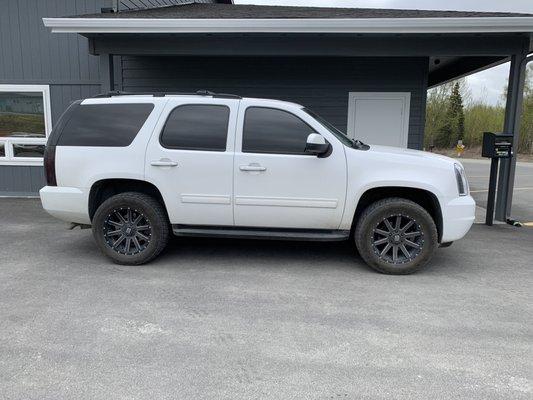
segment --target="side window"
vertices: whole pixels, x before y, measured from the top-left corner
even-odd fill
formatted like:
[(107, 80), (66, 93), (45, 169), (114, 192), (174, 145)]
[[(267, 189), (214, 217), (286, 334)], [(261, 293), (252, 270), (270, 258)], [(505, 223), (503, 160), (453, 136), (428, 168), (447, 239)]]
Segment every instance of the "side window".
[(57, 144), (61, 146), (91, 146), (114, 147), (124, 147), (130, 145), (154, 108), (153, 104), (137, 104), (101, 104), (81, 105), (75, 108), (69, 118), (60, 134)]
[(242, 151), (249, 153), (266, 153), (289, 154), (305, 154), (306, 141), (309, 134), (315, 131), (297, 116), (286, 111), (271, 108), (259, 107), (251, 107), (246, 110), (244, 122)]
[(160, 140), (161, 145), (167, 148), (176, 149), (192, 150), (215, 151), (225, 151), (226, 147), (227, 135), (230, 111), (229, 107), (222, 105), (214, 105), (193, 104), (176, 107), (169, 115), (161, 134)]

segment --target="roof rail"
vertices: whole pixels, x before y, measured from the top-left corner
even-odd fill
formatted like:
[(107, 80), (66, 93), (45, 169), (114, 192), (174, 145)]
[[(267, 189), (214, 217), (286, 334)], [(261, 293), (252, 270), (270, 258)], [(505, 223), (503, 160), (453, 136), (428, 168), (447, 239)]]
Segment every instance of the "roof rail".
[(199, 90), (195, 92), (128, 92), (116, 90), (117, 91), (110, 91), (106, 93), (97, 94), (92, 98), (105, 98), (118, 96), (137, 95), (150, 95), (156, 97), (162, 97), (174, 95), (186, 95), (209, 96), (215, 98), (242, 99), (242, 97), (238, 95), (212, 92), (208, 90)]

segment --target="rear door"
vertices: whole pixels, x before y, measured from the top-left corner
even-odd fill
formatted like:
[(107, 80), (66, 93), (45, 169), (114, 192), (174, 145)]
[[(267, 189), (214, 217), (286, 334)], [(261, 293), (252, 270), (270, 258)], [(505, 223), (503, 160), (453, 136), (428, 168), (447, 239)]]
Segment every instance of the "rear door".
[(233, 163), (235, 130), (239, 100), (229, 99), (191, 98), (170, 97), (151, 138), (146, 152), (145, 167), (146, 179), (156, 185), (161, 192), (167, 206), (171, 224), (198, 225), (214, 225), (229, 226), (233, 225), (233, 211), (231, 198), (233, 189)]

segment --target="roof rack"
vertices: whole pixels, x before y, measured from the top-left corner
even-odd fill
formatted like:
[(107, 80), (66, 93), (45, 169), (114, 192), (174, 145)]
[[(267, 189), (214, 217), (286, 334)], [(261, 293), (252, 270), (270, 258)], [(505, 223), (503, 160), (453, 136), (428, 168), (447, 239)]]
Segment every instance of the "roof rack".
[(93, 96), (93, 98), (104, 98), (120, 96), (135, 95), (149, 95), (155, 97), (162, 97), (176, 95), (188, 95), (205, 96), (209, 96), (215, 98), (242, 99), (242, 97), (234, 94), (217, 93), (207, 90), (199, 90), (195, 92), (130, 92), (120, 91), (111, 91)]

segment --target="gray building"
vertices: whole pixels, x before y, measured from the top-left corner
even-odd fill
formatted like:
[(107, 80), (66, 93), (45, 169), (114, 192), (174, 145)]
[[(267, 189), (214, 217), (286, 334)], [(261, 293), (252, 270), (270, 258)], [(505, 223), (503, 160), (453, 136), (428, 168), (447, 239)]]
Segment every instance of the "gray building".
[[(505, 130), (516, 134), (526, 59), (532, 50), (533, 14), (369, 9), (353, 9), (236, 5), (228, 1), (162, 1), (158, 0), (120, 1), (3, 1), (2, 28), (2, 60), (0, 67), (0, 99), (8, 93), (42, 93), (43, 114), (26, 115), (18, 132), (33, 133), (39, 122), (47, 134), (62, 111), (72, 100), (111, 90), (138, 92), (169, 91), (189, 92), (203, 89), (249, 96), (275, 98), (301, 103), (319, 113), (349, 135), (367, 142), (419, 149), (423, 147), (427, 88), (510, 60), (511, 67)], [(10, 118), (0, 112), (7, 125), (0, 118), (0, 145), (4, 143), (4, 157), (0, 159), (0, 191), (5, 194), (32, 194), (42, 185), (41, 160), (35, 156), (45, 138), (11, 136), (14, 128)], [(513, 179), (509, 185), (502, 179), (500, 210), (509, 208)], [(503, 177), (512, 178), (513, 165), (512, 161), (502, 166)]]
[[(101, 92), (100, 58), (89, 53), (88, 39), (77, 35), (54, 35), (43, 25), (42, 18), (114, 11), (123, 11), (190, 3), (185, 0), (0, 0), (0, 196), (35, 196), (44, 183), (42, 155), (47, 136), (60, 115), (73, 100), (89, 97)], [(210, 3), (216, 0), (204, 0), (199, 2)]]

